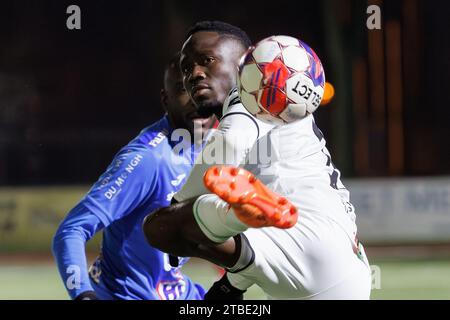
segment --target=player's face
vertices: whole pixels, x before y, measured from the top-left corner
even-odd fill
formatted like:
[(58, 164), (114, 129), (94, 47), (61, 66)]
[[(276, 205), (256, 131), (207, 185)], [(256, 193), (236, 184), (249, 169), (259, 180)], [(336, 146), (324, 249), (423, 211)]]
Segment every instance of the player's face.
[(200, 114), (214, 113), (221, 117), (222, 106), (229, 92), (236, 84), (237, 71), (239, 60), (244, 51), (242, 47), (236, 40), (226, 37), (220, 37), (218, 33), (201, 31), (194, 34), (184, 43), (181, 53), (180, 64), (185, 88), (198, 108)]
[(166, 71), (164, 81), (164, 88), (161, 93), (162, 103), (173, 125), (177, 128), (183, 128), (189, 130), (191, 134), (196, 134), (200, 136), (213, 126), (215, 122), (215, 116), (201, 117), (189, 96), (184, 88), (181, 72), (179, 70), (178, 65), (174, 68), (171, 68)]

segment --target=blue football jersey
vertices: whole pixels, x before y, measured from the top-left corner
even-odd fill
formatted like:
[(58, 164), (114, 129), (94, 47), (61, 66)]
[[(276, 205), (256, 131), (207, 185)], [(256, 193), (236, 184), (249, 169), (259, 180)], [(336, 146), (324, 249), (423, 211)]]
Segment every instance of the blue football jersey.
[[(103, 228), (103, 238), (100, 256), (90, 268), (90, 282), (99, 297), (107, 299), (201, 299), (204, 292), (200, 286), (195, 284), (177, 268), (170, 267), (168, 255), (150, 246), (147, 242), (142, 229), (143, 219), (154, 210), (169, 205), (174, 194), (181, 188), (191, 169), (199, 148), (187, 141), (170, 141), (172, 130), (167, 117), (163, 117), (161, 120), (146, 128), (134, 139), (119, 151), (107, 169), (81, 201), (73, 210), (83, 212), (88, 211), (100, 221)], [(63, 232), (63, 224), (70, 225), (70, 219), (76, 219), (77, 214), (69, 214), (58, 232)], [(60, 272), (65, 268), (60, 267)]]

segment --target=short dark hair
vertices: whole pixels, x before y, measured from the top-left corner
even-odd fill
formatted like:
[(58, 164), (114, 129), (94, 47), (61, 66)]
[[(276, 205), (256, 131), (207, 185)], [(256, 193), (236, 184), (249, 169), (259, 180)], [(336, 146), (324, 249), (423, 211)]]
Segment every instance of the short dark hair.
[(245, 49), (251, 46), (252, 42), (246, 32), (238, 27), (232, 25), (225, 22), (219, 21), (200, 21), (191, 27), (187, 32), (185, 39), (186, 40), (195, 33), (203, 31), (207, 31), (216, 32), (220, 35), (232, 38), (239, 41)]

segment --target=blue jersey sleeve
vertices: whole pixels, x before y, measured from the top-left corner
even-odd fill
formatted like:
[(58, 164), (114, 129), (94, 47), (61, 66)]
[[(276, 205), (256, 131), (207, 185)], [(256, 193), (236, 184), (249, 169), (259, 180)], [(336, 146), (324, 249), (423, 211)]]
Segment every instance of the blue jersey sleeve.
[(73, 299), (83, 292), (93, 290), (89, 280), (87, 262), (85, 252), (85, 243), (98, 231), (104, 227), (101, 221), (80, 203), (71, 210), (59, 227), (54, 237), (52, 249), (58, 268), (60, 274), (66, 288), (71, 298)]
[(154, 157), (150, 152), (141, 152), (130, 150), (125, 150), (116, 157), (107, 170), (99, 179), (84, 198), (82, 202), (89, 210), (101, 220), (105, 227), (111, 223), (129, 214), (151, 196), (156, 187), (158, 172), (158, 166)]
[(157, 166), (151, 154), (134, 150), (122, 150), (115, 158), (104, 174), (98, 180), (78, 205), (71, 210), (56, 232), (53, 243), (53, 253), (57, 262), (59, 271), (70, 296), (74, 298), (84, 291), (93, 290), (90, 284), (84, 244), (97, 232), (111, 223), (129, 214), (144, 201), (152, 196), (153, 191), (156, 187), (157, 175)]

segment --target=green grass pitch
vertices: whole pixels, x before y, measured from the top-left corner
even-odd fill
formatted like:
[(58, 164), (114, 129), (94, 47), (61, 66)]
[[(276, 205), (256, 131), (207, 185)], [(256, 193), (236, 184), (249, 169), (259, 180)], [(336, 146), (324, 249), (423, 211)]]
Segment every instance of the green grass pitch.
[[(371, 261), (371, 265), (377, 265), (381, 273), (380, 289), (372, 289), (372, 299), (450, 299), (450, 260), (419, 260), (417, 261)], [(0, 265), (0, 299), (37, 299), (41, 300), (52, 299), (68, 299), (55, 265), (50, 263), (44, 264), (29, 265), (8, 263)], [(207, 288), (217, 279), (218, 275), (216, 270), (209, 264), (193, 259), (184, 268), (184, 272)], [(259, 287), (254, 286), (247, 291), (246, 299), (266, 299)]]

